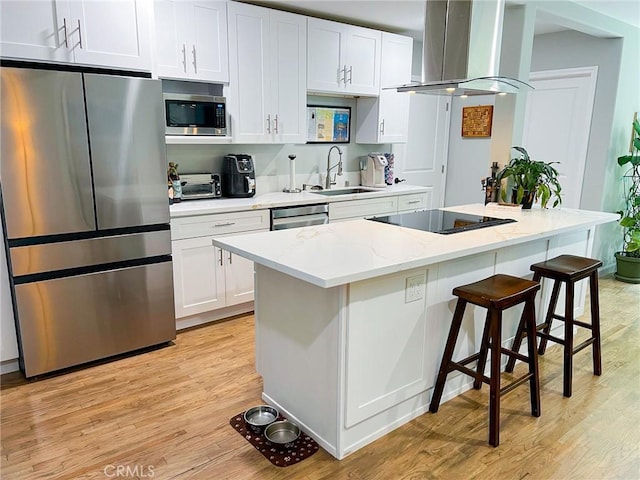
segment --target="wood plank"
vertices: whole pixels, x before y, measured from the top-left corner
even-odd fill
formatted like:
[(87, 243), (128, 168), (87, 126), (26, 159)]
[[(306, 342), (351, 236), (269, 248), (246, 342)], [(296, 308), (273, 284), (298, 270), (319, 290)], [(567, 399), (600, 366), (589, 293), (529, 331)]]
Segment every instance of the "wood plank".
[[(551, 344), (541, 360), (542, 417), (530, 417), (528, 387), (518, 388), (501, 400), (501, 445), (495, 449), (488, 445), (488, 388), (469, 391), (443, 404), (437, 414), (425, 414), (339, 462), (322, 450), (302, 463), (284, 469), (271, 465), (227, 424), (231, 416), (261, 402), (262, 383), (255, 371), (253, 315), (247, 315), (181, 332), (172, 346), (30, 382), (15, 374), (2, 375), (0, 392), (1, 452), (0, 477), (9, 479), (52, 478), (104, 478), (106, 466), (153, 467), (155, 479), (304, 479), (377, 478), (640, 478), (640, 397), (637, 384), (640, 377), (640, 287), (604, 278), (600, 280), (603, 347), (603, 376), (593, 376), (589, 348), (574, 357), (573, 397), (562, 397), (562, 357), (560, 347)], [(523, 374), (525, 366), (518, 363), (514, 375)], [(576, 342), (587, 336), (579, 330)]]

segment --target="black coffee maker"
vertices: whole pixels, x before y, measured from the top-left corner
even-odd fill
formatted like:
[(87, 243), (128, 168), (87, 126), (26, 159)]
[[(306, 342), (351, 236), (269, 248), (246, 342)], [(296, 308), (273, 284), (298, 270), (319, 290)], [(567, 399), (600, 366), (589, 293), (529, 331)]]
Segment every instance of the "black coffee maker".
[(224, 157), (223, 161), (222, 176), (222, 193), (224, 197), (237, 198), (253, 197), (256, 189), (254, 164), (251, 155), (241, 154), (229, 154)]

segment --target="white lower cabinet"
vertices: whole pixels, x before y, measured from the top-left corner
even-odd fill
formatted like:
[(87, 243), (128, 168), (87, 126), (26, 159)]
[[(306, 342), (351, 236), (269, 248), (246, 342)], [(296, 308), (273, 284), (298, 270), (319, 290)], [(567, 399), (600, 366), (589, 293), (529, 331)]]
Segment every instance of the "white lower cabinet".
[(222, 235), (258, 231), (267, 231), (269, 227), (269, 210), (263, 210), (188, 217), (184, 217), (172, 220), (172, 245), (175, 309), (176, 318), (181, 318), (252, 301), (254, 297), (253, 276), (254, 267), (253, 262), (213, 246), (213, 239)]
[(330, 222), (343, 221), (351, 220), (361, 218), (366, 218), (425, 210), (427, 207), (427, 192), (417, 193), (367, 199), (352, 200), (341, 202), (334, 202), (329, 204), (329, 216)]

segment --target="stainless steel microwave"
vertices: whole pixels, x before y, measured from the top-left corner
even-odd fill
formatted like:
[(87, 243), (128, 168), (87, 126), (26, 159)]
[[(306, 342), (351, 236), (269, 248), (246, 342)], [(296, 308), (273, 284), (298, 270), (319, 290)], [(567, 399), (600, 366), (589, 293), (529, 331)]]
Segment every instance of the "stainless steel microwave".
[(165, 131), (167, 135), (208, 135), (223, 136), (227, 135), (227, 122), (226, 97), (190, 94), (165, 93), (163, 96), (165, 109), (166, 127)]

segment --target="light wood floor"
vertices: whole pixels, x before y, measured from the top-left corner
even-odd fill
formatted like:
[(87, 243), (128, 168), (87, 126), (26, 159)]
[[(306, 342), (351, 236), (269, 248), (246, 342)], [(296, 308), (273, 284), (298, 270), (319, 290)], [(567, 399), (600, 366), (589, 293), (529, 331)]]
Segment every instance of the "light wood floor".
[(228, 425), (229, 417), (261, 402), (261, 379), (254, 371), (253, 316), (245, 316), (178, 334), (176, 345), (34, 382), (26, 382), (17, 374), (3, 375), (1, 394), (1, 476), (3, 480), (42, 478), (69, 479), (92, 478), (137, 478), (133, 475), (115, 477), (117, 465), (142, 478), (169, 479), (464, 479), (640, 479), (640, 287), (601, 278), (601, 312), (603, 327), (603, 376), (593, 377), (588, 349), (575, 356), (573, 398), (563, 398), (560, 347), (552, 346), (541, 360), (542, 416), (536, 419), (529, 415), (528, 387), (521, 387), (502, 399), (501, 445), (494, 449), (487, 444), (487, 387), (464, 394), (442, 405), (438, 414), (427, 413), (339, 462), (323, 451), (295, 466), (280, 468), (271, 465)]

